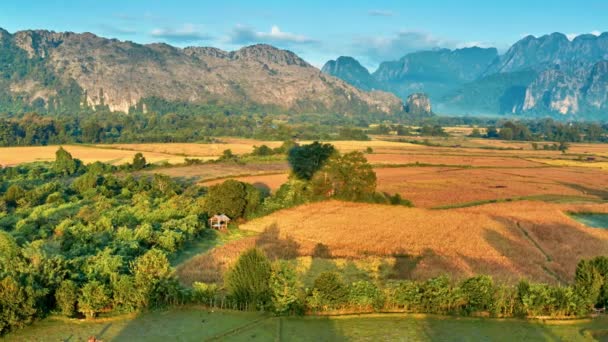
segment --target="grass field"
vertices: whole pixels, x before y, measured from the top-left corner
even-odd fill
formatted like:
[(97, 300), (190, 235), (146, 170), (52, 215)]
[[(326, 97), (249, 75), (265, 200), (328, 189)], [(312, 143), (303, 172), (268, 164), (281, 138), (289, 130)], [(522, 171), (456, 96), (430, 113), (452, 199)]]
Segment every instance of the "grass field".
[(2, 341), (86, 341), (89, 336), (94, 336), (103, 341), (219, 341), (223, 340), (238, 341), (342, 341), (349, 340), (366, 341), (395, 340), (420, 341), (608, 341), (608, 320), (602, 319), (565, 322), (534, 322), (511, 319), (457, 318), (426, 315), (387, 314), (329, 317), (276, 317), (255, 313), (220, 311), (211, 312), (201, 307), (188, 307), (148, 313), (138, 316), (127, 316), (91, 321), (68, 320), (54, 317), (36, 323), (32, 326), (4, 337)]

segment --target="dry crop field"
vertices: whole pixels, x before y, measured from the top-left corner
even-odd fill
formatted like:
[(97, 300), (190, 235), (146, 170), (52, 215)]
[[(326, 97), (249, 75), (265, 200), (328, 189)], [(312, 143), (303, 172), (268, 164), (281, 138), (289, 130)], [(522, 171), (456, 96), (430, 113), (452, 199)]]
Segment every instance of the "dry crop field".
[[(64, 145), (63, 147), (75, 157), (87, 164), (92, 162), (99, 161), (117, 165), (131, 162), (135, 154), (142, 151), (134, 150), (121, 150), (112, 148), (81, 145)], [(54, 161), (56, 152), (60, 146), (35, 146), (33, 147), (4, 147), (0, 148), (0, 165), (5, 166), (10, 166), (25, 163), (41, 161)], [(145, 156), (148, 162), (155, 163), (161, 162), (176, 163), (184, 163), (184, 156), (155, 152), (145, 152)]]
[[(458, 278), (479, 274), (489, 274), (501, 280), (515, 282), (522, 278), (553, 283), (566, 283), (572, 280), (576, 263), (582, 258), (608, 254), (608, 230), (589, 228), (567, 216), (569, 212), (608, 212), (608, 173), (599, 166), (608, 145), (572, 144), (573, 153), (563, 154), (557, 151), (533, 150), (527, 142), (489, 142), (478, 139), (473, 147), (434, 147), (395, 142), (385, 143), (380, 141), (334, 144), (342, 151), (365, 150), (368, 145), (374, 150), (365, 156), (375, 167), (379, 191), (400, 194), (414, 203), (414, 208), (333, 201), (311, 204), (277, 212), (241, 225), (240, 229), (256, 232), (260, 235), (233, 242), (191, 259), (178, 267), (178, 274), (185, 283), (201, 280), (220, 281), (221, 275), (243, 250), (257, 245), (273, 257), (291, 260), (305, 284), (311, 283), (318, 273), (327, 270), (339, 271), (347, 280), (408, 278), (421, 279), (446, 273)], [(265, 185), (274, 190), (288, 179), (286, 173), (254, 175), (236, 178), (243, 181)], [(203, 184), (216, 184), (223, 180), (214, 180)], [(497, 148), (519, 148), (515, 150), (501, 150)]]
[[(255, 245), (263, 249), (272, 257), (295, 260), (299, 273), (305, 277), (316, 268), (326, 269), (323, 263), (333, 262), (335, 268), (348, 273), (423, 279), (446, 273), (458, 278), (479, 274), (489, 274), (501, 280), (515, 282), (523, 277), (553, 283), (563, 283), (571, 280), (578, 259), (608, 254), (608, 230), (588, 228), (567, 216), (564, 211), (582, 212), (587, 211), (608, 212), (608, 206), (596, 204), (555, 204), (539, 202), (517, 202), (499, 203), (461, 209), (439, 210), (330, 201), (283, 210), (241, 225), (240, 229), (255, 231), (262, 235), (230, 243), (208, 253), (191, 259), (179, 268), (178, 273), (186, 283), (198, 280), (217, 281), (208, 271), (222, 273), (242, 251)], [(319, 243), (325, 246), (324, 250), (331, 258), (317, 256)]]
[[(459, 277), (485, 272), (512, 282), (522, 277), (557, 283), (570, 280), (576, 263), (580, 258), (608, 253), (608, 231), (585, 227), (565, 214), (570, 211), (608, 212), (608, 174), (604, 166), (608, 152), (607, 144), (573, 144), (566, 155), (557, 151), (533, 150), (528, 142), (507, 142), (460, 138), (442, 139), (440, 147), (381, 140), (332, 142), (341, 152), (373, 150), (365, 155), (374, 166), (378, 181), (378, 191), (400, 194), (413, 202), (415, 208), (330, 201), (289, 209), (244, 224), (240, 227), (260, 234), (232, 242), (187, 260), (178, 267), (178, 274), (185, 283), (200, 280), (220, 281), (222, 273), (243, 249), (253, 246), (263, 247), (272, 257), (293, 260), (304, 279), (313, 279), (311, 274), (326, 269), (336, 269), (356, 277), (374, 276), (380, 278), (403, 277), (424, 278), (446, 272)], [(71, 154), (87, 163), (98, 160), (115, 164), (129, 162), (135, 153), (142, 152), (149, 162), (182, 163), (184, 158), (214, 159), (228, 148), (238, 155), (251, 152), (254, 145), (280, 146), (279, 142), (256, 141), (245, 139), (222, 138), (221, 142), (212, 144), (135, 144), (92, 146), (72, 145), (64, 146)], [(158, 172), (195, 181), (205, 185), (215, 184), (229, 178), (235, 178), (275, 190), (288, 179), (286, 160), (247, 162), (243, 165), (224, 163), (158, 168), (145, 172)], [(28, 162), (53, 160), (57, 146), (0, 148), (0, 164), (11, 165)]]

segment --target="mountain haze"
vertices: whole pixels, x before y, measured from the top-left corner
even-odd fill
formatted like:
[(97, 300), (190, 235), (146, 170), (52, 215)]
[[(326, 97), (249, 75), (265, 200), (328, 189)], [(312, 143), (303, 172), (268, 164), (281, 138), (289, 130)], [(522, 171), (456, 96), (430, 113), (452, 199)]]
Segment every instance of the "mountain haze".
[(74, 110), (78, 107), (106, 107), (111, 110), (127, 112), (147, 98), (160, 98), (164, 100), (191, 103), (230, 103), (257, 104), (290, 111), (352, 114), (357, 113), (393, 113), (402, 111), (403, 103), (390, 93), (364, 91), (350, 85), (339, 79), (325, 75), (292, 52), (261, 44), (250, 46), (231, 52), (205, 47), (191, 47), (183, 49), (160, 43), (144, 45), (99, 37), (90, 33), (55, 32), (39, 30), (22, 31), (11, 34), (3, 29), (0, 33), (0, 71), (3, 75), (0, 86), (0, 97), (5, 111), (17, 111), (21, 108)]
[[(377, 70), (371, 74), (373, 80), (365, 79), (366, 83), (375, 82), (376, 88), (394, 93), (404, 100), (411, 94), (423, 92), (428, 94), (439, 112), (459, 114), (506, 114), (510, 115), (576, 117), (590, 119), (606, 119), (605, 112), (608, 107), (608, 77), (606, 69), (608, 62), (608, 32), (597, 36), (589, 34), (579, 36), (570, 40), (561, 32), (539, 37), (528, 36), (517, 42), (503, 55), (499, 55), (496, 49), (469, 48), (453, 50), (444, 49), (411, 53), (396, 61), (383, 62)], [(329, 73), (357, 85), (355, 81), (342, 77), (347, 72), (333, 73), (328, 69)]]

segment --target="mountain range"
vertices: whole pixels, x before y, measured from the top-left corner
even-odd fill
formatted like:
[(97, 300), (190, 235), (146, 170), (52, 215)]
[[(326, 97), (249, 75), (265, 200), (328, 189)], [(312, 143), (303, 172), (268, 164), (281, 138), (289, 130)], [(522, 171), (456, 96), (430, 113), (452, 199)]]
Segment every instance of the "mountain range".
[(208, 47), (177, 48), (166, 44), (152, 44), (144, 45), (100, 37), (90, 33), (55, 32), (40, 30), (19, 31), (13, 34), (0, 29), (0, 112), (12, 113), (26, 111), (68, 112), (89, 109), (104, 108), (114, 111), (128, 112), (153, 98), (172, 102), (200, 104), (209, 103), (258, 105), (280, 111), (353, 114), (362, 113), (398, 113), (403, 111), (403, 102), (393, 94), (387, 92), (362, 90), (339, 79), (323, 73), (292, 52), (261, 44), (246, 47), (230, 52)]
[(193, 47), (179, 48), (160, 43), (143, 44), (100, 37), (90, 33), (55, 32), (43, 30), (29, 30), (10, 33), (0, 28), (0, 113), (19, 113), (30, 111), (56, 113), (103, 109), (128, 113), (134, 109), (146, 110), (146, 104), (155, 99), (180, 104), (254, 105), (272, 111), (293, 113), (386, 114), (401, 113), (414, 103), (430, 110), (430, 104), (422, 94), (426, 94), (433, 104), (433, 113), (448, 114), (546, 116), (605, 120), (608, 107), (608, 34), (579, 36), (571, 40), (559, 32), (540, 37), (528, 36), (517, 42), (501, 55), (495, 48), (440, 49), (410, 53), (398, 60), (383, 62), (372, 74), (353, 57), (341, 57), (327, 62), (321, 71), (290, 51), (263, 44), (252, 45), (230, 52), (211, 47)]
[(429, 95), (437, 112), (448, 114), (502, 114), (531, 116), (546, 115), (592, 119), (605, 119), (608, 108), (608, 32), (600, 35), (581, 35), (571, 40), (560, 32), (539, 37), (527, 36), (516, 43), (501, 56), (495, 48), (473, 47), (453, 50), (443, 49), (410, 53), (398, 60), (383, 62), (375, 72), (371, 73), (352, 57), (342, 57), (326, 63), (322, 70), (362, 89), (390, 91), (405, 100), (412, 93), (424, 92)]

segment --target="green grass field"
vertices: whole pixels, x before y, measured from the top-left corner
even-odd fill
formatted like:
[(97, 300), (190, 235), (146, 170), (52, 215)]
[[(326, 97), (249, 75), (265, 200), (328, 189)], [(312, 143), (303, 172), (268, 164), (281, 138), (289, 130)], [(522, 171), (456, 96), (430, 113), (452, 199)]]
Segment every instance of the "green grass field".
[(207, 341), (220, 340), (243, 341), (343, 341), (347, 340), (366, 341), (393, 340), (424, 341), (608, 341), (608, 317), (592, 320), (582, 320), (574, 322), (540, 322), (509, 319), (461, 318), (425, 315), (386, 314), (332, 317), (286, 317), (280, 318), (257, 313), (217, 311), (211, 312), (199, 306), (153, 312), (137, 316), (125, 316), (94, 321), (67, 320), (59, 317), (52, 317), (4, 337), (1, 341), (84, 341), (92, 335), (103, 341)]

